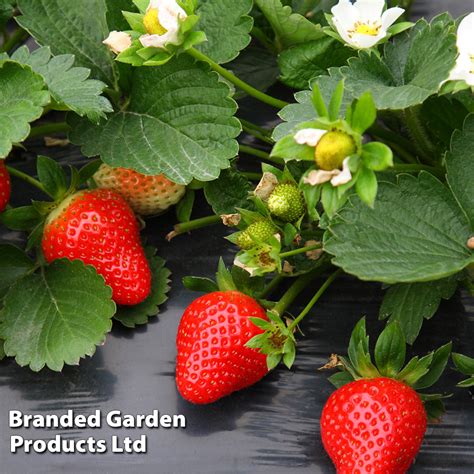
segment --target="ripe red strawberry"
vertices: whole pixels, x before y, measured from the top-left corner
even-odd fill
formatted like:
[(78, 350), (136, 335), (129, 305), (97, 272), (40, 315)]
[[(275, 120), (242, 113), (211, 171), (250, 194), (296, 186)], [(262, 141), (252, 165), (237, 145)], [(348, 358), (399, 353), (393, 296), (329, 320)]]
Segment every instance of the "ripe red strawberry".
[(151, 273), (140, 240), (138, 223), (131, 209), (123, 198), (115, 192), (108, 190), (97, 189), (78, 192), (68, 198), (54, 211), (47, 217), (42, 242), (42, 248), (47, 262), (62, 258), (82, 260), (86, 264), (93, 265), (113, 291), (113, 299), (119, 305), (135, 305), (147, 298), (151, 289)]
[(379, 337), (375, 347), (375, 363), (373, 363), (369, 350), (369, 339), (366, 333), (365, 320), (361, 319), (352, 333), (348, 351), (349, 358), (333, 356), (325, 368), (338, 367), (343, 373), (336, 374), (330, 379), (338, 388), (328, 399), (321, 416), (321, 433), (323, 445), (336, 467), (338, 474), (404, 474), (410, 467), (421, 446), (426, 429), (428, 416), (435, 418), (440, 416), (441, 395), (430, 395), (422, 402), (422, 398), (414, 389), (425, 389), (434, 384), (442, 374), (451, 352), (451, 342), (422, 358), (414, 357), (404, 367), (406, 348), (404, 332), (396, 321), (389, 323)]
[(0, 159), (0, 212), (2, 212), (6, 207), (10, 199), (11, 187), (10, 177), (7, 168), (6, 170), (5, 160)]
[(141, 174), (133, 170), (124, 168), (113, 168), (103, 163), (95, 174), (93, 178), (99, 188), (111, 189), (122, 195), (136, 213), (145, 216), (157, 214), (164, 211), (181, 200), (186, 190), (185, 186), (177, 184), (169, 180), (163, 175), (158, 175), (150, 176)]
[(330, 396), (323, 410), (321, 420), (321, 434), (324, 447), (336, 466), (338, 474), (370, 473), (375, 474), (401, 474), (406, 472), (411, 465), (421, 446), (427, 425), (427, 415), (419, 395), (409, 386), (393, 379), (380, 377), (373, 379), (364, 379), (352, 382), (340, 388)]
[(192, 302), (185, 311), (179, 325), (177, 336), (177, 357), (176, 380), (178, 390), (185, 399), (193, 403), (202, 404), (211, 403), (238, 390), (251, 386), (264, 377), (268, 371), (265, 355), (256, 350), (245, 346), (250, 339), (264, 331), (253, 324), (249, 318), (254, 317), (268, 320), (264, 310), (253, 298), (237, 291), (220, 291), (210, 293), (199, 298)]

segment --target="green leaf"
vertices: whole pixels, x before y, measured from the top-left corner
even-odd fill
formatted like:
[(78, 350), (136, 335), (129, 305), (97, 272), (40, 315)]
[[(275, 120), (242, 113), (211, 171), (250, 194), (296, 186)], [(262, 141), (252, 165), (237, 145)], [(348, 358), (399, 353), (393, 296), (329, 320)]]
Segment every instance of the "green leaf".
[(41, 216), (34, 206), (25, 206), (6, 210), (0, 214), (0, 222), (10, 229), (22, 231), (25, 230), (30, 230), (41, 222)]
[(217, 180), (206, 183), (204, 190), (206, 199), (211, 206), (215, 214), (219, 215), (228, 214), (232, 214), (237, 212), (236, 208), (249, 208), (250, 203), (248, 199), (252, 186), (249, 180), (240, 173), (233, 167), (221, 172)]
[(404, 364), (406, 353), (406, 347), (404, 335), (402, 330), (397, 322), (392, 322), (387, 325), (378, 338), (375, 348), (375, 359), (377, 368), (382, 376), (393, 377), (398, 373)]
[(81, 357), (90, 356), (95, 352), (95, 346), (104, 343), (106, 333), (111, 330), (111, 319), (115, 311), (115, 305), (111, 298), (111, 290), (91, 266), (86, 266), (80, 261), (57, 260), (51, 265), (42, 269), (40, 273), (26, 276), (11, 287), (4, 300), (4, 307), (0, 314), (0, 337), (5, 340), (4, 348), (7, 356), (14, 356), (20, 366), (29, 365), (33, 371), (40, 371), (45, 365), (56, 372), (62, 370), (64, 364), (77, 365)]
[(139, 325), (147, 324), (150, 317), (154, 317), (158, 315), (160, 306), (168, 299), (167, 294), (170, 289), (170, 278), (171, 273), (169, 269), (165, 267), (166, 262), (161, 258), (155, 254), (155, 249), (148, 246), (145, 250), (152, 274), (152, 289), (150, 295), (141, 303), (137, 305), (127, 307), (123, 306), (119, 307), (114, 317), (119, 322), (126, 327), (130, 328), (134, 328)]
[(356, 191), (361, 200), (366, 204), (371, 207), (373, 207), (377, 194), (378, 185), (376, 176), (374, 172), (366, 167), (362, 167), (359, 172), (357, 177), (356, 186)]
[(457, 353), (453, 353), (452, 356), (453, 361), (458, 371), (466, 375), (474, 375), (474, 358), (471, 358), (462, 354)]
[(362, 354), (365, 355), (369, 354), (369, 338), (366, 333), (366, 322), (364, 317), (358, 321), (352, 332), (349, 344), (348, 351), (349, 358), (353, 366), (357, 369), (358, 365), (359, 352), (359, 348), (363, 349), (362, 350)]
[(362, 134), (369, 128), (370, 128), (375, 121), (377, 116), (377, 112), (371, 92), (369, 91), (360, 96), (360, 98), (355, 101), (352, 106), (351, 121), (351, 126), (353, 130), (361, 134)]
[(235, 157), (239, 149), (235, 138), (241, 131), (240, 122), (233, 116), (236, 110), (236, 104), (229, 96), (229, 87), (218, 80), (218, 75), (210, 71), (207, 64), (195, 61), (187, 55), (182, 54), (160, 67), (142, 67), (135, 70), (130, 104), (127, 111), (118, 112), (96, 127), (88, 121), (72, 118), (73, 128), (70, 137), (74, 143), (81, 144), (83, 153), (87, 156), (100, 156), (109, 166), (130, 168), (145, 174), (164, 174), (171, 180), (179, 184), (187, 184), (194, 178), (203, 181), (210, 181), (218, 177), (220, 170), (229, 166), (229, 159)]
[(19, 0), (18, 3), (22, 16), (17, 17), (17, 22), (35, 38), (40, 45), (50, 46), (53, 55), (70, 54), (74, 55), (76, 65), (90, 69), (92, 77), (112, 85), (116, 83), (116, 67), (111, 55), (106, 46), (101, 43), (108, 35), (108, 30), (106, 22), (106, 8), (104, 0), (84, 0), (73, 2), (69, 0)]
[(219, 64), (223, 64), (233, 60), (238, 56), (239, 52), (247, 47), (251, 41), (250, 32), (253, 26), (253, 18), (248, 15), (252, 8), (253, 0), (201, 0), (196, 13), (200, 17), (198, 25), (198, 29), (203, 30), (207, 38), (207, 42), (200, 44), (196, 48)]
[(440, 23), (429, 24), (424, 20), (419, 20), (415, 27), (395, 37), (393, 42), (386, 43), (383, 59), (374, 53), (364, 51), (360, 52), (359, 58), (349, 59), (349, 65), (342, 68), (342, 73), (347, 80), (345, 85), (358, 97), (369, 90), (372, 94), (378, 110), (392, 109), (397, 110), (408, 108), (421, 103), (438, 91), (442, 82), (447, 79), (457, 57), (456, 39), (451, 29)]
[[(296, 103), (284, 107), (278, 114), (283, 122), (275, 127), (273, 134), (273, 138), (276, 142), (288, 135), (293, 133), (299, 124), (317, 119), (317, 114), (312, 101), (312, 91), (302, 91), (295, 94)], [(325, 104), (329, 104), (334, 93), (339, 85), (342, 78), (336, 69), (330, 69), (331, 76), (321, 76), (313, 81), (313, 86), (318, 86)], [(351, 104), (353, 98), (345, 88), (342, 100), (340, 114), (344, 115), (348, 106)]]
[(26, 139), (30, 132), (30, 127), (29, 123), (39, 118), (43, 112), (43, 108), (49, 101), (49, 94), (45, 88), (45, 84), (42, 78), (28, 67), (10, 61), (0, 62), (0, 158), (6, 157), (12, 149), (12, 144), (21, 142)]
[(428, 400), (423, 404), (427, 413), (428, 421), (432, 423), (438, 421), (445, 412), (445, 408), (442, 400), (438, 399)]
[(15, 2), (15, 0), (0, 0), (0, 29), (4, 29), (3, 28), (6, 24), (13, 16), (14, 12), (14, 8), (13, 6)]
[(364, 165), (369, 169), (376, 171), (382, 171), (389, 167), (393, 166), (393, 154), (390, 148), (386, 145), (382, 143), (378, 142), (370, 142), (363, 145), (361, 158)]
[(34, 264), (30, 258), (19, 248), (9, 244), (0, 245), (0, 299), (4, 295), (8, 288), (19, 279), (29, 272), (34, 268)]
[(94, 175), (98, 170), (102, 164), (101, 160), (97, 159), (89, 162), (80, 169), (78, 178), (79, 184), (83, 184), (85, 183), (94, 176)]
[(354, 381), (354, 379), (350, 373), (348, 372), (344, 371), (342, 372), (338, 372), (330, 376), (328, 380), (337, 388), (339, 388), (349, 383)]
[(38, 156), (37, 161), (37, 171), (39, 180), (43, 185), (46, 191), (52, 198), (56, 200), (64, 196), (68, 188), (67, 179), (65, 172), (59, 164), (54, 160), (45, 156)]
[(278, 57), (278, 62), (281, 72), (281, 81), (291, 87), (298, 89), (306, 89), (310, 81), (319, 76), (327, 74), (327, 69), (331, 67), (336, 67), (345, 65), (348, 58), (354, 55), (354, 51), (346, 47), (341, 43), (329, 37), (325, 37), (318, 40), (297, 45), (284, 50)]
[(398, 184), (381, 182), (374, 208), (369, 208), (358, 199), (352, 198), (350, 202), (331, 223), (325, 234), (324, 250), (335, 256), (333, 263), (363, 280), (381, 281), (387, 283), (429, 281), (449, 276), (463, 270), (472, 260), (472, 256), (466, 245), (471, 231), (464, 215), (448, 188), (430, 174), (422, 171), (418, 178), (401, 174)]
[(287, 6), (283, 6), (281, 0), (255, 0), (256, 4), (263, 13), (275, 32), (279, 45), (285, 48), (298, 44), (325, 38), (325, 34), (320, 25), (316, 25), (301, 15), (296, 13), (292, 13), (291, 7)]
[(413, 387), (416, 390), (420, 390), (428, 388), (435, 384), (438, 381), (445, 369), (450, 355), (452, 347), (452, 343), (450, 342), (436, 350), (433, 355), (433, 358), (428, 372), (422, 377), (417, 381)]
[(419, 333), (424, 319), (430, 319), (436, 312), (442, 299), (450, 299), (457, 287), (457, 276), (450, 277), (434, 281), (417, 283), (402, 283), (391, 286), (385, 295), (381, 306), (379, 315), (380, 319), (385, 319), (389, 317), (389, 321), (398, 321), (405, 335), (406, 339), (409, 344), (413, 344)]
[(464, 211), (471, 225), (471, 229), (474, 230), (474, 197), (473, 193), (474, 173), (474, 168), (472, 158), (472, 151), (474, 148), (474, 114), (470, 114), (465, 121), (463, 131), (455, 131), (452, 138), (450, 151), (446, 155), (447, 178), (449, 185), (459, 204)]
[(457, 386), (463, 388), (469, 388), (474, 386), (474, 377), (471, 377), (467, 379), (458, 383)]
[(215, 282), (211, 279), (202, 277), (187, 276), (182, 279), (185, 288), (192, 291), (207, 293), (218, 291), (218, 288)]
[(30, 53), (27, 46), (22, 46), (12, 55), (11, 59), (30, 66), (36, 73), (41, 75), (48, 87), (52, 97), (60, 109), (66, 107), (81, 116), (87, 116), (92, 122), (98, 122), (100, 118), (105, 117), (105, 113), (112, 112), (112, 107), (109, 101), (101, 95), (106, 85), (102, 81), (88, 79), (91, 70), (81, 67), (73, 67), (75, 60), (74, 56), (70, 54), (64, 54), (53, 57), (49, 47), (40, 48)]

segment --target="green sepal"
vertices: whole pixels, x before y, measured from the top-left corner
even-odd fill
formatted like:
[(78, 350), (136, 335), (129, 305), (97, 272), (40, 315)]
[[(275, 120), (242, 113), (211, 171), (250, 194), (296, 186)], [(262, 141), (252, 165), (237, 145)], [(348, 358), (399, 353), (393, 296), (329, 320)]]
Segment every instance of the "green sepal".
[(146, 29), (143, 23), (144, 15), (141, 13), (122, 11), (122, 14), (130, 26), (131, 29), (135, 31), (140, 33), (145, 34), (147, 33)]
[(237, 288), (233, 280), (231, 272), (227, 268), (222, 258), (220, 258), (218, 265), (218, 270), (216, 274), (216, 280), (217, 286), (220, 291), (236, 291)]
[(378, 370), (382, 376), (393, 377), (399, 372), (405, 362), (406, 352), (406, 343), (403, 331), (398, 323), (394, 321), (386, 326), (378, 338), (375, 348), (375, 359)]
[(47, 194), (55, 200), (62, 200), (68, 189), (67, 179), (66, 174), (61, 166), (54, 160), (45, 156), (39, 155), (37, 159), (37, 171), (38, 177), (44, 188)]
[(393, 154), (391, 149), (386, 145), (382, 143), (378, 142), (370, 142), (363, 145), (362, 148), (361, 160), (365, 167), (371, 170), (376, 171), (382, 171), (388, 168), (393, 166)]
[(102, 165), (102, 161), (100, 159), (96, 159), (91, 161), (82, 167), (79, 171), (79, 183), (80, 185), (84, 184), (91, 179), (100, 167)]
[(429, 367), (429, 371), (414, 384), (413, 387), (415, 390), (419, 390), (428, 388), (435, 384), (439, 379), (444, 371), (451, 353), (452, 345), (451, 341), (443, 346), (434, 351), (433, 356), (431, 363)]
[(474, 387), (474, 359), (459, 353), (452, 353), (452, 359), (457, 370), (461, 373), (469, 376), (469, 378), (458, 383), (457, 386), (463, 388)]
[(192, 291), (196, 291), (205, 293), (209, 293), (214, 292), (219, 290), (217, 285), (212, 279), (201, 277), (187, 276), (182, 279), (183, 284), (185, 288)]
[(354, 381), (354, 379), (349, 372), (343, 371), (335, 373), (328, 378), (329, 382), (337, 388), (337, 389), (349, 383)]
[(0, 222), (8, 228), (12, 230), (22, 231), (31, 230), (41, 222), (43, 218), (34, 206), (30, 205), (6, 210), (0, 214)]
[(360, 96), (360, 98), (354, 101), (350, 109), (349, 115), (345, 118), (353, 130), (362, 135), (366, 130), (372, 126), (376, 119), (377, 115), (377, 111), (371, 92), (366, 92)]

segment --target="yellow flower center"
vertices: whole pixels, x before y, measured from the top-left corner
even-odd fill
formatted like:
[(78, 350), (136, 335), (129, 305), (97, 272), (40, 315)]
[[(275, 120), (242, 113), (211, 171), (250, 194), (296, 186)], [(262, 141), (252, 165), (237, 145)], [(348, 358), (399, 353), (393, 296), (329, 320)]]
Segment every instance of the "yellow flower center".
[(154, 8), (150, 8), (146, 13), (143, 19), (143, 23), (148, 34), (163, 35), (168, 32), (161, 24), (159, 20), (158, 13), (158, 9)]
[(354, 29), (349, 33), (355, 33), (372, 36), (376, 36), (378, 35), (381, 28), (381, 24), (378, 24), (380, 23), (374, 21), (371, 25), (370, 22), (365, 23), (359, 22), (358, 22), (354, 25)]
[(315, 160), (319, 168), (323, 170), (330, 171), (342, 168), (343, 162), (345, 158), (356, 153), (357, 149), (353, 138), (346, 133), (338, 130), (327, 132), (320, 140), (315, 150)]

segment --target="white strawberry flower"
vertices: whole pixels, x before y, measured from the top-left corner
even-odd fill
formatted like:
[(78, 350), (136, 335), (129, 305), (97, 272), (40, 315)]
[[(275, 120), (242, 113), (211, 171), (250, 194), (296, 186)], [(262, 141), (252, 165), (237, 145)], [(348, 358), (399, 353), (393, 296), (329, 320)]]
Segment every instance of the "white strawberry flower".
[[(349, 157), (344, 159), (342, 169), (325, 170), (321, 169), (311, 171), (304, 179), (304, 184), (317, 185), (329, 182), (335, 187), (348, 183), (353, 178), (348, 163)], [(303, 129), (297, 132), (294, 137), (297, 144), (306, 145), (316, 148), (322, 137), (329, 132), (326, 130), (309, 128), (307, 129)]]
[(124, 51), (130, 47), (132, 43), (131, 35), (127, 33), (123, 32), (115, 31), (111, 31), (108, 36), (103, 42), (103, 44), (107, 45), (112, 52), (118, 54)]
[(333, 16), (332, 21), (337, 31), (343, 40), (350, 46), (356, 49), (360, 49), (371, 48), (387, 36), (389, 27), (403, 14), (405, 10), (399, 7), (390, 8), (383, 12), (385, 5), (385, 0), (358, 0), (353, 4), (348, 0), (339, 0), (339, 3), (331, 9)]
[(308, 184), (313, 186), (323, 184), (330, 181), (332, 186), (337, 187), (347, 183), (352, 180), (352, 175), (349, 166), (349, 156), (343, 160), (343, 166), (342, 170), (336, 169), (330, 171), (322, 170), (311, 170), (308, 174), (304, 179), (304, 183)]
[(147, 9), (143, 22), (147, 32), (139, 38), (140, 43), (145, 47), (152, 47), (164, 49), (169, 44), (180, 44), (179, 36), (180, 22), (186, 18), (187, 14), (179, 4), (174, 0), (151, 0)]
[(474, 86), (474, 12), (472, 12), (463, 19), (458, 27), (457, 36), (457, 44), (459, 55), (454, 68), (450, 74), (449, 80), (460, 80), (465, 81), (469, 86)]

